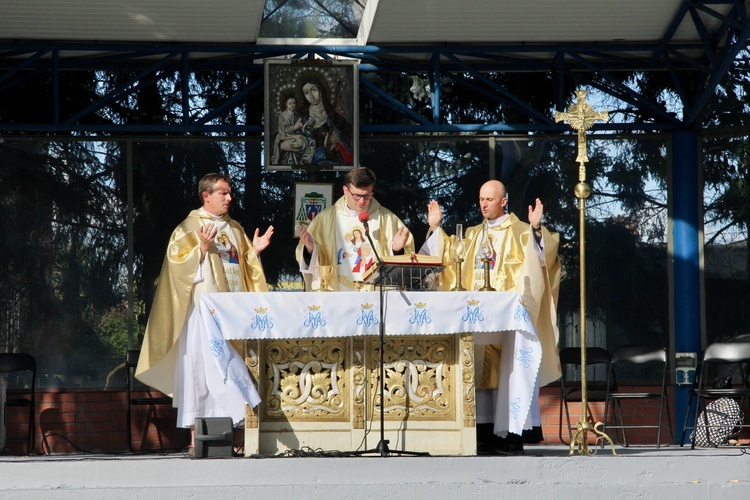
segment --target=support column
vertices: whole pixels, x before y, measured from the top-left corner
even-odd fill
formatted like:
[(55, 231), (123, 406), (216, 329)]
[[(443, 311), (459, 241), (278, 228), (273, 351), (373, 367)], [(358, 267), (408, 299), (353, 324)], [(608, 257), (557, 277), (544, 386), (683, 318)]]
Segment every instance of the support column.
[[(702, 349), (702, 316), (701, 297), (700, 250), (702, 243), (699, 239), (701, 223), (700, 219), (702, 196), (699, 183), (698, 146), (698, 138), (696, 133), (691, 131), (678, 131), (672, 135), (672, 250), (672, 280), (674, 344), (675, 352), (695, 352), (699, 355)], [(676, 440), (680, 440), (688, 408), (689, 391), (690, 385), (674, 385), (675, 417), (674, 421)]]

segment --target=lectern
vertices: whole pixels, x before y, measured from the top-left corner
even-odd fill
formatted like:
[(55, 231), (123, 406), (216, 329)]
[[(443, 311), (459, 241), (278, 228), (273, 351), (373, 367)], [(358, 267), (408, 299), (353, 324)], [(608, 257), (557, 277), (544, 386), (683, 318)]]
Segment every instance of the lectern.
[(437, 290), (439, 273), (444, 269), (441, 258), (424, 255), (413, 254), (409, 256), (400, 256), (386, 257), (372, 267), (364, 276), (364, 282), (385, 289), (397, 289), (409, 291), (432, 291)]

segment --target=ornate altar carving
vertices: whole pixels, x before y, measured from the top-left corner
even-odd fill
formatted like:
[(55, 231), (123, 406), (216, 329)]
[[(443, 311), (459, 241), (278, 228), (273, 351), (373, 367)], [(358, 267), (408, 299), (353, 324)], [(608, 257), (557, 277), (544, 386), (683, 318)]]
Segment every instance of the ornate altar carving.
[(348, 421), (350, 417), (350, 395), (347, 371), (351, 370), (348, 358), (347, 338), (333, 339), (274, 340), (264, 342), (265, 368), (261, 408), (263, 419), (268, 421), (288, 420)]
[[(455, 418), (456, 410), (454, 388), (456, 384), (454, 375), (455, 349), (453, 336), (412, 337), (389, 338), (385, 340), (384, 358), (385, 374), (385, 418), (401, 420), (408, 415), (411, 420), (443, 420)], [(381, 400), (378, 390), (378, 340), (370, 338), (369, 342), (370, 364), (370, 389), (375, 395), (373, 409), (376, 413), (380, 411)]]

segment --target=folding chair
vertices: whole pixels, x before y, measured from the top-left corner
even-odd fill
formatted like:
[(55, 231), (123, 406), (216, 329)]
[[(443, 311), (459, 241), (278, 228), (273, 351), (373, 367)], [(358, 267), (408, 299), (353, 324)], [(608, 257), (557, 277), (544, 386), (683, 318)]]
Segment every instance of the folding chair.
[[(670, 440), (667, 445), (673, 441), (674, 437), (667, 391), (668, 361), (668, 353), (665, 347), (650, 345), (623, 345), (613, 351), (609, 378), (611, 388), (606, 398), (604, 422), (607, 422), (607, 416), (611, 407), (613, 414), (613, 424), (604, 426), (607, 430), (614, 429), (616, 433), (621, 429), (623, 438), (621, 442), (624, 446), (628, 446), (626, 429), (657, 429), (656, 448), (660, 447), (664, 413), (666, 412)], [(626, 425), (623, 416), (622, 401), (636, 401), (638, 400), (659, 400), (659, 407), (658, 422), (654, 424), (649, 423), (637, 424), (631, 423)], [(661, 382), (659, 391), (645, 392), (626, 391), (624, 383), (626, 371), (636, 367), (647, 369), (652, 368), (660, 374)], [(628, 384), (643, 385), (647, 381), (628, 380)]]
[(28, 407), (27, 450), (27, 454), (31, 454), (34, 448), (35, 436), (35, 426), (36, 422), (35, 415), (36, 410), (35, 403), (36, 361), (32, 355), (24, 353), (0, 353), (0, 374), (7, 376), (14, 373), (27, 372), (30, 376), (30, 381), (17, 396), (16, 393), (8, 394), (5, 403), (6, 411), (3, 412), (6, 420), (3, 425), (7, 424), (7, 407)]
[(165, 396), (160, 396), (150, 397), (150, 390), (147, 391), (148, 396), (144, 397), (133, 397), (134, 387), (134, 373), (137, 366), (140, 354), (140, 350), (128, 350), (126, 354), (126, 374), (127, 380), (126, 385), (127, 407), (126, 413), (128, 448), (131, 452), (154, 452), (167, 451), (173, 449), (180, 450), (185, 446), (181, 446), (174, 448), (160, 448), (148, 450), (141, 449), (139, 450), (134, 449), (132, 438), (132, 412), (134, 406), (149, 406), (149, 417), (155, 413), (155, 406), (165, 406), (172, 407), (172, 398)]
[[(568, 430), (568, 439), (572, 439), (571, 424), (568, 404), (573, 402), (582, 403), (582, 397), (580, 373), (581, 365), (581, 349), (577, 347), (568, 347), (560, 350), (560, 360), (562, 371), (559, 434), (560, 441), (568, 445), (563, 438), (563, 422), (562, 417), (564, 408)], [(590, 368), (600, 366), (599, 375), (608, 376), (611, 357), (606, 349), (598, 347), (586, 347), (587, 373), (587, 402), (605, 402), (609, 384), (607, 379), (596, 379), (591, 376)], [(591, 416), (590, 408), (587, 404), (586, 415)]]
[[(748, 373), (750, 366), (750, 342), (738, 342), (736, 343), (715, 343), (708, 346), (704, 351), (697, 376), (698, 384), (691, 394), (688, 406), (688, 416), (693, 397), (695, 396), (696, 404), (692, 429), (695, 433), (700, 426), (705, 429), (708, 436), (713, 432), (717, 431), (716, 427), (709, 424), (705, 410), (707, 405), (706, 400), (714, 400), (725, 397), (735, 399), (740, 398), (739, 406), (741, 410), (745, 401), (750, 401), (750, 388), (748, 382)], [(724, 375), (727, 373), (726, 368), (730, 369), (731, 377), (718, 377), (719, 378), (728, 378), (731, 382), (732, 387), (715, 387), (715, 381), (721, 369), (725, 368)], [(731, 426), (741, 428), (750, 427), (750, 424)], [(683, 431), (683, 442), (685, 433), (688, 428), (686, 415), (686, 424)], [(695, 448), (695, 440), (691, 438), (691, 448)], [(702, 412), (704, 419), (699, 419)], [(742, 387), (734, 387), (739, 383)]]

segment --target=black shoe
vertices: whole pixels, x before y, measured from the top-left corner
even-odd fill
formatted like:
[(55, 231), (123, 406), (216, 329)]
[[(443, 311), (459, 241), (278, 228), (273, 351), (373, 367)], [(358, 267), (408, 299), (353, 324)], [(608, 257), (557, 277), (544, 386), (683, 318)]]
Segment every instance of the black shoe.
[(482, 456), (487, 456), (496, 455), (496, 449), (494, 445), (490, 443), (482, 442), (477, 442), (477, 455)]
[(530, 429), (524, 430), (522, 433), (522, 439), (523, 443), (528, 444), (536, 444), (541, 443), (544, 439), (544, 437), (541, 426), (535, 426)]
[(495, 455), (512, 456), (516, 456), (525, 455), (524, 449), (522, 443), (515, 443), (510, 442), (506, 443), (500, 444), (495, 448)]
[(509, 433), (506, 438), (501, 438), (496, 435), (495, 444), (495, 454), (507, 456), (524, 455), (523, 440), (521, 436), (515, 434)]
[(496, 441), (496, 437), (493, 432), (494, 424), (477, 424), (476, 428), (477, 442), (477, 455), (487, 456), (488, 455), (495, 455)]

